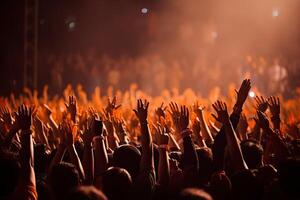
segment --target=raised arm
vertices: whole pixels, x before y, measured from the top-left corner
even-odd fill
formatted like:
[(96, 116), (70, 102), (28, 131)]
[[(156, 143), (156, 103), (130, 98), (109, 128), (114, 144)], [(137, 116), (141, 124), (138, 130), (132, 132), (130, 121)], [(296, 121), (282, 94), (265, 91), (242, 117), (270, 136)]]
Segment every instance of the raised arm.
[(239, 143), (239, 141), (233, 128), (228, 114), (227, 107), (225, 103), (221, 101), (217, 101), (217, 102), (213, 104), (213, 107), (217, 113), (217, 116), (213, 114), (212, 115), (216, 120), (222, 123), (225, 129), (226, 138), (227, 142), (227, 147), (229, 152), (230, 160), (232, 163), (232, 167), (237, 171), (241, 171), (248, 168), (244, 160)]
[(152, 139), (149, 128), (147, 119), (148, 115), (148, 111), (149, 103), (146, 99), (144, 102), (140, 99), (137, 102), (137, 109), (133, 110), (138, 118), (140, 123), (141, 129), (141, 138), (142, 154), (140, 166), (140, 170), (143, 171), (147, 171), (151, 170), (153, 174), (154, 172), (154, 165), (153, 150), (153, 146)]
[(108, 167), (108, 157), (106, 148), (105, 139), (103, 135), (103, 123), (102, 121), (97, 119), (96, 121), (95, 119), (95, 135), (96, 135), (94, 140), (95, 148), (95, 168), (94, 166), (95, 172), (95, 177), (98, 177), (102, 175)]
[(194, 106), (194, 111), (197, 116), (198, 120), (199, 119), (201, 126), (201, 131), (205, 140), (211, 144), (212, 144), (214, 140), (211, 133), (209, 129), (206, 121), (204, 115), (204, 111), (205, 107), (199, 105), (197, 101)]
[[(243, 106), (247, 98), (249, 92), (251, 88), (251, 84), (250, 79), (245, 79), (242, 83), (238, 91), (236, 89), (237, 97), (236, 102), (233, 108), (233, 111), (230, 116), (230, 120), (234, 130), (236, 129), (239, 121), (240, 115), (242, 111)], [(227, 144), (225, 132), (225, 127), (223, 126), (220, 130), (215, 139), (214, 143), (212, 147), (213, 155), (214, 170), (223, 170), (224, 156), (225, 148)]]
[(20, 129), (21, 129), (21, 144), (22, 146), (20, 154), (21, 158), (21, 166), (22, 168), (21, 173), (22, 177), (20, 183), (21, 184), (19, 188), (22, 191), (18, 191), (18, 193), (22, 193), (22, 197), (20, 196), (21, 199), (37, 199), (36, 186), (35, 174), (34, 169), (34, 156), (33, 143), (31, 127), (33, 118), (32, 116), (34, 112), (34, 110), (31, 106), (30, 108), (24, 105), (23, 105), (19, 107), (17, 116)]
[(157, 138), (158, 138), (159, 156), (158, 178), (158, 183), (162, 186), (168, 186), (169, 181), (170, 177), (170, 167), (169, 162), (168, 149), (169, 137), (167, 133), (166, 134), (166, 129), (164, 129), (160, 127), (158, 127), (157, 134), (158, 134)]
[(185, 181), (185, 184), (189, 186), (196, 186), (197, 184), (198, 170), (199, 168), (198, 159), (194, 144), (191, 137), (192, 132), (190, 128), (189, 127), (189, 111), (187, 107), (185, 106), (181, 106), (180, 113), (178, 120), (179, 128), (181, 135), (183, 139), (183, 169)]
[(280, 133), (280, 121), (281, 123), (280, 116), (280, 101), (278, 97), (270, 96), (272, 97), (270, 97), (268, 102), (270, 111), (272, 116), (271, 117), (271, 121), (273, 125), (273, 129), (276, 130), (278, 130)]
[(67, 150), (70, 156), (72, 164), (76, 167), (79, 173), (81, 179), (84, 180), (85, 180), (85, 176), (83, 168), (80, 160), (74, 145), (74, 141), (73, 128), (70, 122), (67, 122), (63, 124), (63, 127), (65, 135), (65, 139), (67, 147)]
[(90, 185), (92, 185), (94, 180), (94, 155), (92, 142), (95, 135), (95, 127), (94, 129), (95, 124), (95, 120), (93, 117), (89, 120), (88, 124), (89, 123), (84, 131), (83, 137), (84, 147), (83, 157), (83, 161), (82, 163), (85, 174), (85, 184)]

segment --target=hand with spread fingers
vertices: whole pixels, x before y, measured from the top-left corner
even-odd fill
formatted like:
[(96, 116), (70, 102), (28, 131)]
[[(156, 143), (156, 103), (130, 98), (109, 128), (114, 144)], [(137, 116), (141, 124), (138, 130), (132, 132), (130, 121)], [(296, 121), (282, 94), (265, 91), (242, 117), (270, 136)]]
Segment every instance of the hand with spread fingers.
[(221, 123), (223, 123), (224, 124), (229, 122), (230, 121), (227, 109), (227, 106), (225, 102), (217, 100), (219, 101), (216, 102), (212, 105), (215, 111), (217, 112), (217, 116), (213, 114), (212, 115), (215, 119)]
[(164, 118), (166, 117), (166, 113), (167, 107), (166, 105), (165, 107), (163, 102), (160, 107), (156, 108), (155, 113), (160, 120), (161, 117)]
[(268, 99), (268, 103), (270, 111), (273, 117), (274, 116), (279, 116), (280, 114), (280, 102), (279, 97), (276, 97), (272, 96)]
[(257, 96), (255, 97), (256, 105), (256, 110), (258, 110), (264, 113), (267, 109), (268, 107), (268, 101), (262, 96)]
[(184, 105), (180, 107), (180, 115), (178, 119), (179, 131), (181, 132), (187, 129), (188, 129), (189, 123), (189, 112), (188, 108)]
[(138, 99), (137, 102), (137, 109), (135, 109), (133, 110), (137, 117), (141, 123), (146, 122), (147, 122), (148, 112), (149, 102), (146, 100), (142, 101), (142, 99)]
[(30, 130), (31, 126), (33, 122), (33, 117), (35, 113), (35, 107), (31, 107), (25, 106), (24, 104), (19, 107), (16, 115), (16, 119), (21, 130)]
[(74, 123), (76, 123), (77, 109), (77, 104), (76, 97), (72, 95), (70, 96), (69, 97), (69, 102), (67, 103), (65, 103), (66, 109), (67, 107), (67, 111), (71, 116), (71, 118)]
[(114, 111), (120, 108), (121, 106), (122, 105), (117, 105), (117, 99), (115, 95), (112, 100), (109, 98), (108, 99), (108, 103), (105, 109), (106, 112), (112, 115)]

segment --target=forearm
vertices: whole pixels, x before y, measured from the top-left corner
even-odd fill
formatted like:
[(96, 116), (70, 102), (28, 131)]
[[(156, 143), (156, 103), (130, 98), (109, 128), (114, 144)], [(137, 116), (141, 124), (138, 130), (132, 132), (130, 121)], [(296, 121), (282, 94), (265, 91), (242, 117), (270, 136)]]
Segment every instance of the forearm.
[(271, 119), (271, 121), (273, 125), (273, 129), (275, 130), (279, 130), (280, 132), (280, 126), (281, 120), (279, 115), (275, 115), (277, 116), (272, 116)]
[(207, 140), (212, 144), (214, 140), (210, 131), (206, 122), (205, 117), (204, 119), (204, 115), (203, 113), (197, 118), (199, 118), (201, 125), (201, 130), (203, 135), (206, 140)]
[(95, 168), (94, 166), (95, 172), (95, 177), (97, 177), (103, 174), (107, 168), (108, 166), (108, 158), (106, 149), (105, 140), (103, 137), (100, 136), (95, 138)]
[(21, 151), (21, 155), (22, 175), (22, 179), (26, 185), (36, 186), (35, 176), (34, 167), (34, 158), (33, 141), (30, 129), (25, 131), (22, 131), (21, 143), (22, 145)]
[(183, 164), (184, 168), (186, 168), (190, 169), (191, 167), (197, 169), (198, 169), (198, 160), (196, 150), (193, 142), (190, 136), (188, 135), (183, 137)]
[(235, 161), (232, 164), (235, 169), (235, 170), (240, 171), (247, 169), (247, 166), (245, 162), (240, 148), (239, 141), (234, 130), (230, 121), (228, 121), (228, 122), (224, 124), (226, 134), (227, 142), (227, 146), (229, 150), (231, 161)]
[(145, 122), (140, 122), (141, 124), (141, 144), (142, 148), (141, 165), (141, 170), (154, 169), (153, 149), (152, 137), (151, 137), (147, 121), (143, 121)]
[(87, 185), (91, 185), (93, 184), (94, 176), (94, 154), (92, 144), (85, 144), (84, 146), (83, 163), (83, 167), (85, 174), (85, 182)]
[(158, 183), (163, 186), (167, 186), (169, 182), (170, 176), (170, 167), (169, 162), (168, 153), (166, 148), (160, 148), (159, 151), (159, 159), (158, 176)]
[(77, 169), (82, 180), (85, 180), (85, 176), (83, 168), (80, 160), (77, 153), (74, 145), (71, 145), (67, 147), (68, 152), (71, 158), (71, 162), (74, 164)]
[(169, 134), (170, 139), (169, 143), (170, 142), (169, 146), (171, 147), (169, 148), (173, 148), (177, 151), (180, 151), (180, 148), (176, 140), (173, 135), (174, 134), (169, 133), (171, 134)]

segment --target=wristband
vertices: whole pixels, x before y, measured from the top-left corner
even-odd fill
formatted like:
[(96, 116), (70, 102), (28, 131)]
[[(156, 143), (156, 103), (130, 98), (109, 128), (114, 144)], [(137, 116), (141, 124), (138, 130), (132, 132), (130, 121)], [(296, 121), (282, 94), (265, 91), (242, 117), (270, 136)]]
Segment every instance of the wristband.
[(166, 144), (160, 144), (158, 147), (161, 149), (167, 149), (168, 147), (168, 145)]

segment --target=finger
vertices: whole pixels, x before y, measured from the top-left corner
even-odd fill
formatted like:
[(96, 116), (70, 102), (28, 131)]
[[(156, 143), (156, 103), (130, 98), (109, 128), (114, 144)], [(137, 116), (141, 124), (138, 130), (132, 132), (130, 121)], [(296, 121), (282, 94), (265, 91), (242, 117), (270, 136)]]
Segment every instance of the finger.
[(218, 117), (214, 114), (213, 113), (211, 114), (213, 118), (217, 121), (218, 121)]

